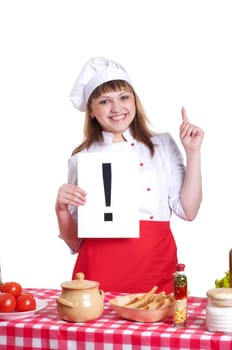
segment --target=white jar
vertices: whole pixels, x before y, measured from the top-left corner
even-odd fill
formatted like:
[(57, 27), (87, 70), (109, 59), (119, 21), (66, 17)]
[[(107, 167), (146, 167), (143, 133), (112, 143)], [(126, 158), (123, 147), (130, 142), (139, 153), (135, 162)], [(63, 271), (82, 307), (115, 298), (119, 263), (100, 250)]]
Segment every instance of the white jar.
[(221, 332), (232, 333), (232, 288), (215, 288), (208, 291), (207, 294), (206, 318), (206, 325), (208, 330), (214, 332)]

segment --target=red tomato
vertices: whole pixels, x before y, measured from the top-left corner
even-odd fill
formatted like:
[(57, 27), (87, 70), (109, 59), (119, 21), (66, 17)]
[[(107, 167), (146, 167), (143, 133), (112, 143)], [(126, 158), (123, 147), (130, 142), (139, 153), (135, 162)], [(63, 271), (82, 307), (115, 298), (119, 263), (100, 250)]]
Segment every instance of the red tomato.
[(33, 298), (34, 298), (33, 294), (31, 292), (23, 291), (22, 294), (27, 295)]
[(16, 302), (16, 311), (20, 312), (27, 311), (35, 310), (36, 308), (36, 302), (33, 296), (26, 293), (22, 293), (21, 295), (17, 297)]
[(4, 313), (7, 312), (14, 312), (15, 310), (16, 304), (16, 300), (14, 296), (12, 294), (1, 292), (0, 295), (0, 312)]
[(0, 288), (2, 292), (11, 294), (15, 297), (18, 297), (22, 292), (22, 288), (20, 284), (16, 282), (5, 282), (5, 284), (4, 282), (2, 286), (1, 284), (1, 288)]

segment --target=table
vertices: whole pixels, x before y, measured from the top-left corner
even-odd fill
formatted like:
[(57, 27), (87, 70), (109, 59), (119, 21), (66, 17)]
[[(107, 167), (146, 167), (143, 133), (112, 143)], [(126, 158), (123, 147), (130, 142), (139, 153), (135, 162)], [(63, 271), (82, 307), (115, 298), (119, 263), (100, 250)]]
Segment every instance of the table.
[(61, 290), (41, 289), (36, 289), (30, 288), (26, 290), (33, 293), (36, 298), (47, 300), (47, 306), (41, 310), (27, 318), (10, 320), (0, 320), (0, 350), (76, 350), (151, 350), (149, 349), (178, 350), (196, 349), (203, 350), (226, 350), (232, 349), (232, 335), (221, 333), (211, 333), (206, 330), (205, 321), (206, 316), (205, 312), (206, 302), (206, 298), (194, 297), (190, 296), (188, 302), (188, 327), (180, 330), (173, 327), (171, 318), (164, 322), (152, 323), (142, 323), (124, 320), (119, 317), (111, 308), (108, 300), (122, 294), (116, 293), (105, 293), (105, 306), (103, 314), (99, 319), (85, 323), (69, 323), (60, 319), (56, 311), (56, 299), (60, 294)]

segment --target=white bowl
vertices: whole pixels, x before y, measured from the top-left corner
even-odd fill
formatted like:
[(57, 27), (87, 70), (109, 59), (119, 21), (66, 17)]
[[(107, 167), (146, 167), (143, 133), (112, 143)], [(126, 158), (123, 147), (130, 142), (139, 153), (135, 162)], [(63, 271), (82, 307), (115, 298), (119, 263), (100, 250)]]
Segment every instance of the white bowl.
[(174, 314), (174, 306), (173, 302), (172, 304), (155, 309), (149, 309), (146, 310), (142, 309), (138, 309), (125, 306), (128, 302), (137, 296), (142, 295), (140, 294), (129, 294), (131, 295), (127, 295), (115, 298), (110, 300), (111, 308), (112, 306), (113, 310), (123, 318), (129, 320), (141, 322), (154, 322), (163, 321)]
[(23, 318), (32, 316), (34, 314), (39, 311), (43, 309), (47, 306), (47, 301), (43, 299), (34, 298), (36, 302), (36, 309), (30, 311), (16, 312), (10, 312), (0, 313), (0, 320), (11, 320)]

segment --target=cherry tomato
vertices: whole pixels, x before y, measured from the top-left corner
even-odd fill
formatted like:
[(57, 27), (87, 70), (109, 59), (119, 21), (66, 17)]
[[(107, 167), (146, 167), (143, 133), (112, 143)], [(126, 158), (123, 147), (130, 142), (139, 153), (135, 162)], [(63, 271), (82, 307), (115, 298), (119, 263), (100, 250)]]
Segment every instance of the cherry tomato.
[(20, 312), (27, 311), (35, 310), (36, 308), (36, 302), (33, 296), (26, 293), (22, 293), (21, 295), (17, 297), (16, 302), (16, 308), (15, 306), (16, 311)]
[(0, 312), (4, 312), (2, 313), (9, 312), (14, 312), (15, 310), (16, 305), (16, 301), (15, 297), (11, 294), (3, 292), (1, 292), (0, 295)]
[(22, 288), (20, 284), (16, 282), (6, 282), (2, 284), (0, 289), (1, 289), (2, 292), (11, 294), (15, 297), (17, 298), (22, 292)]

